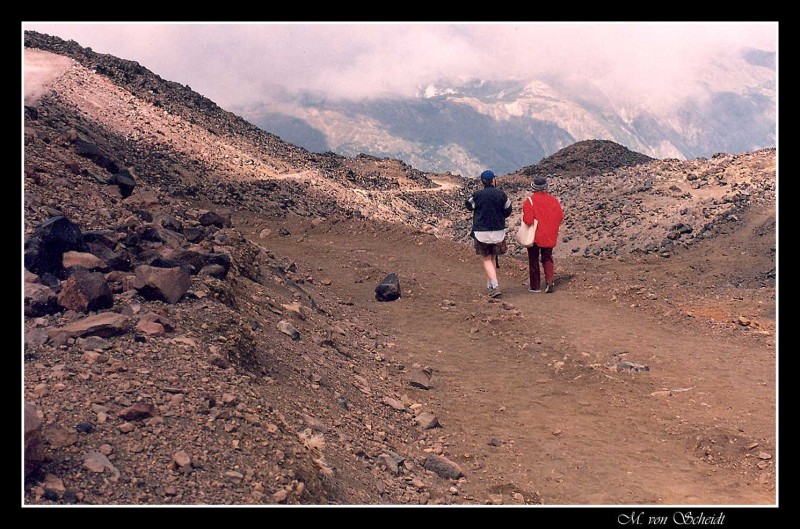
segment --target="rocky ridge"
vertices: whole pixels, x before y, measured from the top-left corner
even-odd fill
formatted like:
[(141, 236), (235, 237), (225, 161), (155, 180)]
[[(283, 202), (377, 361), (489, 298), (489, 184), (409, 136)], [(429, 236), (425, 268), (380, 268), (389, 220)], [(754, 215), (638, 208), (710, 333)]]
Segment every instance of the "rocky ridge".
[[(298, 214), (362, 216), (387, 220), (401, 218), (407, 223), (431, 231), (429, 223), (420, 220), (414, 205), (403, 200), (402, 191), (409, 189), (435, 189), (439, 187), (425, 174), (398, 160), (380, 159), (365, 155), (347, 158), (331, 153), (315, 154), (290, 144), (223, 109), (186, 86), (164, 80), (135, 62), (97, 53), (76, 43), (29, 31), (25, 35), (25, 48), (55, 53), (72, 59), (75, 63), (47, 97), (48, 103), (28, 112), (31, 119), (40, 119), (59, 131), (74, 130), (59, 141), (90, 143), (120, 168), (132, 169), (146, 183), (162, 186), (168, 193), (212, 201), (235, 201), (238, 207), (257, 211), (270, 210), (274, 204)], [(394, 192), (378, 197), (365, 195), (373, 190), (390, 190)], [(98, 126), (105, 130), (97, 137)]]
[(631, 150), (610, 140), (583, 140), (575, 143), (556, 152), (552, 155), (540, 160), (537, 164), (520, 169), (517, 173), (525, 176), (532, 177), (539, 175), (580, 176), (597, 172), (603, 173), (624, 167), (629, 167), (643, 164), (655, 160), (648, 156)]

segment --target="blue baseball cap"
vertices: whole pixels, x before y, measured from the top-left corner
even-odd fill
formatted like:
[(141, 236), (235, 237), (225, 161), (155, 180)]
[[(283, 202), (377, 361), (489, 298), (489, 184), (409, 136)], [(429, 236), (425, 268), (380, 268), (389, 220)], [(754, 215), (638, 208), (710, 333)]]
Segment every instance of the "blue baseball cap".
[(481, 173), (480, 178), (482, 180), (492, 180), (495, 178), (495, 174), (490, 170), (486, 170)]

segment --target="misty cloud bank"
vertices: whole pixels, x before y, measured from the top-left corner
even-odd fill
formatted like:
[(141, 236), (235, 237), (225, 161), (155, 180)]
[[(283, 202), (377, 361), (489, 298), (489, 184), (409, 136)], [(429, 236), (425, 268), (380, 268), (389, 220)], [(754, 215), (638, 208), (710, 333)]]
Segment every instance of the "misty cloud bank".
[(28, 24), (24, 27), (70, 39), (98, 51), (137, 61), (163, 77), (189, 85), (226, 108), (244, 108), (272, 99), (291, 100), (302, 94), (337, 100), (414, 96), (430, 84), (458, 84), (473, 79), (497, 80), (545, 78), (576, 86), (590, 83), (618, 101), (645, 106), (672, 105), (703, 90), (703, 71), (722, 57), (742, 53), (746, 48), (768, 53), (776, 51), (777, 23), (593, 23), (345, 24), (321, 23), (317, 24)]
[(476, 174), (487, 166), (504, 173), (529, 165), (567, 145), (585, 139), (609, 139), (651, 156), (689, 158), (720, 152), (742, 152), (776, 145), (777, 23), (527, 23), (213, 24), (24, 24), (26, 28), (74, 40), (97, 51), (136, 61), (164, 78), (182, 83), (261, 127), (311, 151), (356, 155), (361, 152), (401, 159), (423, 170)]

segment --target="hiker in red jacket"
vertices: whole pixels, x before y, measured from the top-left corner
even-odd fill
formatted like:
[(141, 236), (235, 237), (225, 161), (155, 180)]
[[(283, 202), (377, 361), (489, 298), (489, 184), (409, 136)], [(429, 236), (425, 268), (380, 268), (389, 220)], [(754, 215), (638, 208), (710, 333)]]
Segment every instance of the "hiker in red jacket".
[(552, 252), (557, 243), (559, 227), (563, 219), (563, 210), (558, 200), (547, 192), (548, 186), (547, 178), (536, 176), (532, 184), (533, 194), (523, 203), (523, 222), (528, 225), (532, 225), (536, 219), (538, 224), (536, 229), (533, 246), (527, 248), (529, 267), (529, 292), (541, 292), (539, 261), (541, 253), (541, 261), (545, 277), (544, 293), (551, 293), (554, 289), (553, 283), (554, 275)]

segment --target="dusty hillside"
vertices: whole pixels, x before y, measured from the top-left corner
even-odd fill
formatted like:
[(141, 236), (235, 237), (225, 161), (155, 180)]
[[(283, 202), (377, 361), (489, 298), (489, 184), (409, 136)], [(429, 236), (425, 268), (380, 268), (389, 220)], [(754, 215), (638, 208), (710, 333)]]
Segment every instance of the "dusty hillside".
[[(556, 253), (557, 293), (536, 297), (525, 292), (525, 264), (510, 254), (501, 261), (502, 303), (487, 302), (474, 252), (459, 241), (469, 229), (461, 203), (475, 182), (421, 173), (397, 160), (310, 154), (256, 129), (188, 89), (165, 81), (139, 66), (40, 35), (27, 34), (26, 44), (68, 55), (29, 48), (24, 53), (41, 76), (25, 107), (25, 303), (24, 400), (34, 405), (41, 423), (30, 435), (44, 457), (23, 483), (25, 504), (638, 504), (769, 504), (775, 502), (775, 152), (770, 151), (683, 162), (665, 160), (551, 179), (569, 212)], [(373, 289), (390, 271), (400, 275), (402, 297), (391, 303), (376, 302)], [(500, 181), (520, 204), (530, 177), (522, 174)]]
[[(440, 182), (453, 181), (448, 175), (426, 175), (399, 161), (365, 156), (346, 158), (331, 153), (315, 154), (290, 144), (230, 113), (185, 86), (162, 79), (137, 63), (94, 52), (75, 43), (32, 32), (25, 32), (25, 46), (34, 54), (49, 52), (73, 59), (74, 63), (60, 78), (43, 112), (38, 118), (55, 127), (74, 128), (112, 154), (120, 153), (120, 164), (134, 166), (143, 182), (162, 186), (168, 193), (213, 201), (236, 201), (236, 207), (257, 210), (271, 209), (272, 203), (300, 214), (330, 215), (335, 213), (401, 221), (432, 231), (424, 215), (418, 215), (415, 207), (403, 200), (402, 191), (440, 187), (431, 177)], [(366, 196), (369, 190), (395, 189), (395, 193), (373, 197)]]
[[(25, 397), (40, 409), (47, 460), (27, 482), (26, 501), (68, 503), (374, 503), (423, 502), (449, 482), (431, 483), (409, 446), (432, 436), (412, 420), (408, 366), (393, 384), (387, 384), (378, 331), (349, 314), (349, 301), (309, 293), (306, 285), (320, 281), (298, 272), (296, 264), (244, 240), (230, 221), (231, 209), (250, 209), (269, 219), (300, 215), (330, 222), (354, 216), (390, 214), (411, 224), (427, 219), (401, 197), (404, 192), (437, 185), (401, 162), (362, 157), (352, 159), (330, 156), (313, 171), (262, 150), (247, 133), (221, 136), (139, 98), (101, 75), (40, 50), (25, 51), (41, 65), (55, 64), (56, 72), (26, 106), (25, 147), (26, 316)], [(177, 274), (153, 286), (135, 287), (137, 275), (153, 272), (147, 266)], [(392, 477), (381, 490), (362, 486), (365, 478), (387, 466)], [(74, 245), (55, 241), (65, 230), (46, 231), (68, 221)], [(173, 283), (182, 284), (189, 280), (178, 300), (166, 300)], [(383, 397), (396, 397), (407, 413), (400, 413), (383, 403)], [(90, 326), (94, 313), (114, 320)], [(126, 409), (139, 404), (149, 406), (143, 416)], [(388, 190), (380, 199), (369, 197), (371, 188)], [(49, 270), (54, 251), (61, 267)], [(62, 262), (64, 249), (71, 255), (77, 262)]]

